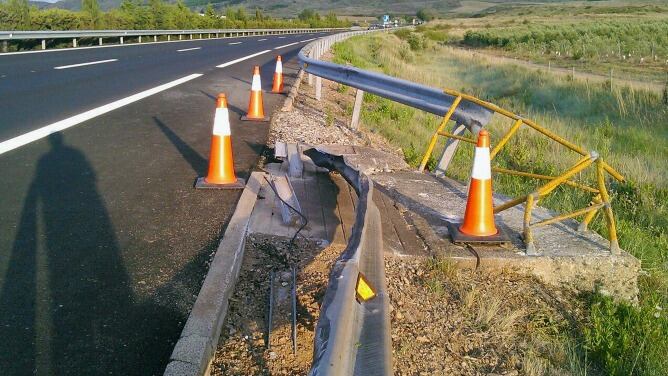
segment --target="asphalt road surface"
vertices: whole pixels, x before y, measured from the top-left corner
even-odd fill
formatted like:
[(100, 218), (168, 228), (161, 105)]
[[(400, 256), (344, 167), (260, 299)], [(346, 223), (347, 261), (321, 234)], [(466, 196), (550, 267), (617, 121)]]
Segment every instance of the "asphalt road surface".
[[(230, 106), (235, 164), (238, 175), (246, 179), (263, 151), (269, 124), (239, 121), (247, 106), (253, 65), (261, 65), (263, 90), (270, 92), (276, 54), (283, 55), (288, 90), (296, 73), (296, 53), (311, 39), (322, 35), (304, 34), (203, 40), (7, 55), (0, 56), (0, 375), (161, 375), (199, 290), (209, 262), (240, 195), (240, 191), (202, 191), (192, 189), (195, 178), (206, 173), (216, 94), (226, 92)], [(265, 93), (265, 110), (270, 113), (282, 104), (285, 96)]]

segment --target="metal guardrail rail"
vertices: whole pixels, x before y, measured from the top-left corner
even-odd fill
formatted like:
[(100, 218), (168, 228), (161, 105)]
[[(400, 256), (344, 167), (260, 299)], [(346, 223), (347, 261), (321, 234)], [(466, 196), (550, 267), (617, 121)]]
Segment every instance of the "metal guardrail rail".
[[(319, 60), (322, 55), (335, 43), (353, 36), (365, 34), (374, 31), (358, 31), (329, 36), (310, 43), (300, 51), (299, 56), (303, 70), (309, 74), (309, 85), (316, 76), (315, 99), (320, 100), (322, 93), (322, 78), (358, 89), (350, 127), (356, 128), (364, 92), (368, 92), (397, 102), (441, 116), (443, 120), (431, 139), (421, 166), (423, 171), (433, 151), (437, 136), (447, 136), (453, 143), (446, 146), (437, 170), (444, 172), (453, 156), (459, 141), (472, 142), (462, 135), (466, 128), (474, 135), (489, 123), (493, 115), (497, 113), (513, 120), (514, 124), (491, 153), (494, 157), (521, 126), (526, 125), (580, 155), (580, 160), (561, 176), (548, 176), (496, 168), (496, 172), (539, 179), (549, 181), (531, 193), (517, 198), (495, 208), (496, 213), (525, 202), (524, 233), (528, 256), (535, 252), (532, 232), (534, 228), (577, 216), (585, 215), (580, 230), (584, 230), (600, 209), (604, 212), (608, 227), (611, 254), (620, 253), (609, 195), (605, 185), (604, 172), (623, 182), (623, 177), (600, 158), (596, 152), (589, 152), (529, 120), (474, 97), (452, 90), (442, 90), (381, 74)], [(375, 214), (368, 201), (362, 202), (362, 195), (371, 195), (372, 185), (364, 175), (346, 175), (350, 166), (341, 166), (341, 162), (320, 162), (323, 156), (312, 150), (309, 155), (317, 164), (330, 168), (335, 165), (360, 194), (360, 207), (353, 232), (353, 238), (346, 251), (334, 267), (317, 326), (313, 362), (310, 375), (392, 375), (388, 318), (370, 317), (368, 321), (357, 317), (372, 311), (371, 307), (360, 313), (354, 299), (355, 268), (362, 254), (373, 252), (373, 245), (366, 243), (369, 235), (359, 234), (360, 224), (373, 224)], [(586, 208), (531, 224), (531, 213), (538, 200), (551, 192), (562, 183), (594, 194), (591, 204)], [(571, 181), (577, 173), (595, 164), (596, 188)], [(444, 127), (451, 119), (456, 124), (452, 133), (445, 132)], [(366, 346), (366, 340), (373, 345), (367, 350), (359, 350)], [(384, 277), (376, 282), (385, 287)], [(376, 278), (380, 278), (382, 272), (377, 271)], [(376, 267), (383, 271), (382, 263)], [(364, 213), (371, 218), (365, 220)]]
[(74, 47), (77, 47), (77, 40), (84, 38), (98, 38), (100, 46), (103, 42), (103, 38), (118, 38), (120, 44), (124, 44), (124, 38), (131, 37), (144, 37), (142, 36), (154, 37), (155, 42), (158, 36), (167, 36), (170, 41), (172, 36), (178, 36), (181, 41), (185, 35), (191, 39), (197, 34), (201, 40), (205, 35), (209, 38), (254, 36), (261, 35), (271, 35), (326, 32), (350, 30), (350, 28), (291, 28), (289, 29), (207, 29), (185, 30), (82, 30), (60, 31), (0, 31), (0, 41), (2, 41), (2, 49), (7, 50), (7, 43), (11, 41), (34, 40), (42, 40), (42, 49), (46, 49), (46, 40), (61, 39), (71, 39)]
[[(389, 298), (385, 281), (382, 232), (380, 213), (373, 201), (373, 183), (366, 175), (349, 166), (341, 156), (336, 156), (314, 149), (310, 149), (303, 152), (318, 166), (339, 172), (355, 190), (358, 196), (358, 203), (356, 207), (356, 217), (347, 246), (332, 268), (327, 289), (320, 311), (320, 317), (316, 326), (313, 361), (309, 376), (340, 375), (358, 375), (363, 376), (392, 375), (392, 367), (389, 310)], [(363, 302), (356, 300), (356, 285), (360, 272), (375, 290), (376, 296), (372, 299)]]

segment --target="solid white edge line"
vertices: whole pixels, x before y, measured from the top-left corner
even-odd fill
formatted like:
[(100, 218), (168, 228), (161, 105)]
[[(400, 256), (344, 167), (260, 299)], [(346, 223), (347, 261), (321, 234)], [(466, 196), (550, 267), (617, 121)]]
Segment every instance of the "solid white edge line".
[(243, 43), (244, 42), (232, 42), (227, 44), (231, 45), (235, 45)]
[(52, 68), (58, 70), (62, 69), (66, 69), (84, 66), (100, 64), (118, 61), (118, 59), (108, 59), (106, 60), (96, 61), (84, 63), (61, 66), (59, 66)]
[(195, 47), (193, 48), (180, 49), (176, 51), (178, 52), (184, 52), (194, 50), (198, 50), (202, 48), (203, 47)]
[(301, 43), (299, 42), (295, 42), (293, 43), (288, 44), (281, 46), (275, 47), (274, 50), (275, 50), (287, 47)]
[(253, 54), (237, 59), (218, 65), (217, 68), (224, 68), (242, 61), (252, 58), (271, 51), (272, 50), (266, 50)]
[(176, 86), (201, 76), (203, 74), (192, 74), (181, 78), (121, 99), (54, 123), (2, 142), (0, 142), (0, 155), (12, 150), (71, 127), (109, 112)]

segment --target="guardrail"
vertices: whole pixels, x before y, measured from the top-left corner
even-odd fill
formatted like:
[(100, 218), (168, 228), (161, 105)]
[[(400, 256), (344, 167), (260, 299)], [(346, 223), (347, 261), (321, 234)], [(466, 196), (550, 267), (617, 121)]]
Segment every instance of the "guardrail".
[[(531, 193), (509, 201), (495, 208), (496, 213), (525, 202), (524, 238), (528, 256), (535, 253), (532, 230), (536, 227), (583, 215), (584, 219), (579, 229), (583, 232), (598, 211), (603, 209), (608, 226), (611, 254), (619, 254), (615, 223), (608, 192), (605, 185), (605, 171), (617, 180), (623, 181), (623, 177), (600, 158), (597, 152), (589, 152), (529, 120), (474, 97), (452, 90), (442, 90), (381, 74), (319, 60), (322, 55), (335, 43), (352, 36), (362, 35), (373, 31), (361, 31), (339, 34), (320, 39), (304, 47), (299, 54), (303, 71), (309, 74), (309, 82), (311, 86), (315, 75), (315, 96), (318, 101), (322, 96), (322, 78), (358, 89), (352, 115), (351, 128), (357, 129), (364, 91), (441, 116), (443, 120), (431, 139), (420, 169), (424, 170), (434, 148), (438, 136), (444, 136), (448, 138), (436, 172), (444, 173), (453, 157), (459, 141), (473, 141), (462, 136), (467, 128), (474, 135), (488, 124), (495, 112), (515, 121), (491, 154), (496, 155), (520, 126), (526, 125), (581, 156), (577, 163), (560, 176), (548, 176), (497, 168), (495, 172), (528, 177), (549, 181)], [(358, 348), (361, 342), (352, 343), (351, 339), (359, 333), (375, 336), (378, 343), (389, 343), (385, 329), (374, 331), (358, 320), (350, 291), (355, 272), (345, 270), (346, 263), (358, 256), (350, 254), (342, 258), (343, 265), (336, 265), (331, 274), (339, 280), (331, 280), (317, 325), (313, 364), (310, 375), (375, 374), (392, 375), (390, 353), (379, 345), (362, 354)], [(538, 200), (556, 189), (561, 183), (595, 194), (589, 207), (532, 224), (531, 213)], [(596, 167), (596, 188), (570, 180), (577, 174), (592, 164)], [(445, 125), (452, 120), (454, 125), (452, 134), (444, 131)], [(354, 186), (363, 187), (365, 183), (346, 178)], [(348, 291), (347, 302), (340, 295), (340, 291)], [(356, 225), (363, 219), (359, 210)], [(344, 309), (352, 309), (355, 313), (349, 313)]]
[(0, 31), (0, 41), (2, 41), (2, 52), (7, 52), (8, 42), (12, 41), (31, 40), (42, 40), (42, 49), (46, 49), (46, 41), (56, 39), (72, 39), (72, 47), (78, 47), (78, 39), (87, 38), (98, 38), (98, 44), (102, 45), (105, 38), (112, 38), (117, 39), (120, 44), (125, 44), (125, 38), (133, 37), (137, 37), (139, 42), (142, 43), (142, 37), (153, 37), (154, 42), (161, 36), (166, 36), (168, 41), (171, 41), (172, 36), (177, 36), (179, 40), (183, 40), (185, 35), (189, 39), (193, 39), (194, 36), (199, 36), (199, 39), (211, 38), (255, 36), (262, 35), (297, 34), (301, 33), (324, 32), (351, 30), (348, 28), (296, 28), (294, 29), (211, 29), (189, 30), (86, 30), (64, 31)]
[[(389, 312), (389, 297), (387, 293), (384, 270), (382, 231), (380, 213), (373, 201), (373, 183), (368, 177), (347, 164), (343, 157), (333, 155), (314, 149), (309, 149), (303, 153), (310, 157), (317, 166), (339, 172), (357, 193), (356, 217), (347, 246), (332, 268), (327, 289), (320, 310), (320, 315), (315, 332), (313, 362), (309, 376), (342, 375), (392, 375), (392, 369)], [(374, 290), (376, 296), (366, 301), (356, 300), (356, 288), (360, 280), (360, 274)]]
[[(586, 231), (589, 224), (599, 210), (603, 211), (606, 219), (611, 254), (620, 254), (616, 230), (616, 225), (610, 202), (610, 196), (606, 187), (604, 172), (619, 181), (624, 181), (623, 176), (609, 165), (594, 151), (588, 151), (530, 120), (475, 97), (450, 89), (440, 90), (389, 76), (356, 68), (318, 60), (324, 51), (334, 43), (353, 35), (359, 35), (370, 31), (352, 33), (344, 33), (321, 39), (306, 46), (299, 54), (303, 69), (310, 74), (319, 75), (316, 85), (316, 96), (319, 100), (321, 90), (319, 76), (356, 88), (360, 91), (366, 91), (412, 107), (443, 116), (443, 120), (429, 142), (419, 170), (423, 172), (433, 152), (438, 136), (448, 137), (448, 141), (441, 156), (436, 172), (444, 173), (453, 157), (459, 141), (475, 143), (473, 139), (463, 137), (466, 128), (474, 135), (491, 120), (493, 114), (499, 114), (512, 120), (513, 124), (492, 151), (492, 158), (497, 154), (521, 126), (525, 125), (581, 156), (580, 160), (560, 176), (550, 176), (495, 167), (494, 172), (548, 181), (529, 194), (518, 197), (498, 206), (493, 210), (497, 213), (523, 203), (525, 204), (524, 227), (524, 239), (528, 256), (535, 254), (532, 229), (567, 219), (583, 216), (579, 231)], [(532, 210), (539, 200), (551, 193), (562, 184), (594, 194), (588, 207), (532, 224)], [(576, 175), (594, 163), (596, 179), (593, 187), (572, 180)], [(359, 119), (362, 97), (358, 94), (353, 111), (353, 124)], [(445, 131), (445, 125), (452, 120), (455, 124), (452, 133)]]

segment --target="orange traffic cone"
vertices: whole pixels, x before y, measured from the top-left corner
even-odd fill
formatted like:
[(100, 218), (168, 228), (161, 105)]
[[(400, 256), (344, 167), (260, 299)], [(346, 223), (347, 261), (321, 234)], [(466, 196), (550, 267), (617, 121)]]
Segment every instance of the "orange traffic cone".
[(455, 242), (472, 243), (497, 243), (506, 242), (507, 238), (498, 230), (495, 224), (494, 217), (492, 195), (491, 167), (490, 152), (490, 139), (488, 131), (482, 129), (479, 133), (475, 152), (467, 203), (465, 211), (463, 223), (458, 227), (450, 226), (450, 232)]
[(269, 117), (265, 117), (263, 106), (263, 101), (261, 85), (260, 70), (259, 66), (255, 66), (253, 74), (251, 90), (248, 113), (244, 116), (242, 116), (241, 120), (246, 121), (268, 121)]
[(208, 173), (206, 177), (202, 177), (198, 178), (195, 184), (195, 188), (207, 189), (243, 189), (245, 184), (243, 179), (237, 178), (235, 174), (232, 148), (231, 133), (227, 103), (225, 94), (219, 94), (217, 99), (212, 136)]
[(280, 55), (277, 58), (274, 76), (273, 81), (272, 93), (282, 93), (283, 91), (283, 80), (282, 59)]

